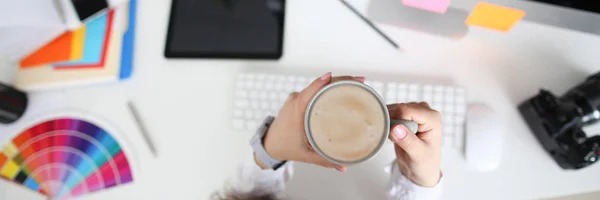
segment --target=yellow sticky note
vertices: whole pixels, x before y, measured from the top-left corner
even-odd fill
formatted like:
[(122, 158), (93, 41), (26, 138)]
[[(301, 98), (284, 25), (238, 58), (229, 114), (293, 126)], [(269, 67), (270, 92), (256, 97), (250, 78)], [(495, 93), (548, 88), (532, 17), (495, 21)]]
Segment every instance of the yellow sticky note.
[(8, 158), (12, 159), (18, 152), (18, 148), (11, 142), (12, 143), (9, 143), (4, 147), (3, 152)]
[(0, 171), (0, 175), (10, 180), (12, 180), (17, 174), (20, 168), (14, 161), (10, 161), (6, 163)]
[(492, 4), (484, 2), (479, 2), (475, 7), (465, 22), (465, 24), (470, 25), (474, 25), (492, 29), (500, 31), (505, 32), (509, 31), (512, 27), (517, 22), (525, 16), (525, 12), (521, 10)]
[(84, 40), (85, 38), (86, 26), (84, 25), (79, 28), (73, 32), (73, 35), (71, 45), (71, 51), (70, 60), (79, 60), (82, 58), (83, 54)]

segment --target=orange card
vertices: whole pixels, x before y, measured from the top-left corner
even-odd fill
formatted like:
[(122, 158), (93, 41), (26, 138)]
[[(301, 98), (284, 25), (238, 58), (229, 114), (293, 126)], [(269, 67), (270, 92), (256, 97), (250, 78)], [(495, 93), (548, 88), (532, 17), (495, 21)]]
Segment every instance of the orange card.
[(73, 38), (73, 32), (66, 32), (52, 41), (21, 60), (20, 64), (21, 68), (33, 67), (49, 63), (65, 61), (69, 60), (71, 57), (71, 50)]
[(500, 31), (505, 32), (509, 31), (512, 27), (517, 22), (525, 16), (525, 12), (521, 10), (492, 4), (484, 2), (478, 2), (477, 4), (465, 22), (465, 24), (479, 26)]

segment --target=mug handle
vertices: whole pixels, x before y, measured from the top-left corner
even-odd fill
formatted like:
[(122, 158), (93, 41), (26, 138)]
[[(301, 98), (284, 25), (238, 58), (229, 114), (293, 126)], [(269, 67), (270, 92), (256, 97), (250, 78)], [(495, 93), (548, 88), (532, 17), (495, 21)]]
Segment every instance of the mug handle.
[(396, 120), (392, 119), (390, 122), (390, 128), (398, 124), (401, 124), (407, 127), (413, 134), (417, 133), (418, 129), (418, 123), (413, 121), (405, 120)]

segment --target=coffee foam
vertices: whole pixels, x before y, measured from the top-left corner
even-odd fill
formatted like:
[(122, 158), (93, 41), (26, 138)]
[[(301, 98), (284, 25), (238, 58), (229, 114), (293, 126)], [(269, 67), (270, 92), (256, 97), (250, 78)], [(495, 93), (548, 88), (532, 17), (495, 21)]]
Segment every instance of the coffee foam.
[(310, 115), (309, 122), (309, 128), (316, 146), (325, 154), (334, 159), (347, 162), (359, 160), (368, 156), (375, 151), (379, 143), (385, 132), (385, 116), (378, 99), (366, 89), (355, 85), (340, 85), (329, 89), (325, 92), (321, 94), (313, 104)]

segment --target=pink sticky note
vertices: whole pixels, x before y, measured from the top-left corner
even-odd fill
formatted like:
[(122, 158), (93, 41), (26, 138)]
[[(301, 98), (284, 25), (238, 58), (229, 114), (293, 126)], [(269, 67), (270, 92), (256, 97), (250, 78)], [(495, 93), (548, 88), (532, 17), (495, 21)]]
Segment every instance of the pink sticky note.
[(444, 13), (445, 13), (450, 4), (450, 0), (402, 0), (402, 4), (406, 5), (407, 6), (416, 8), (429, 11), (443, 14)]

